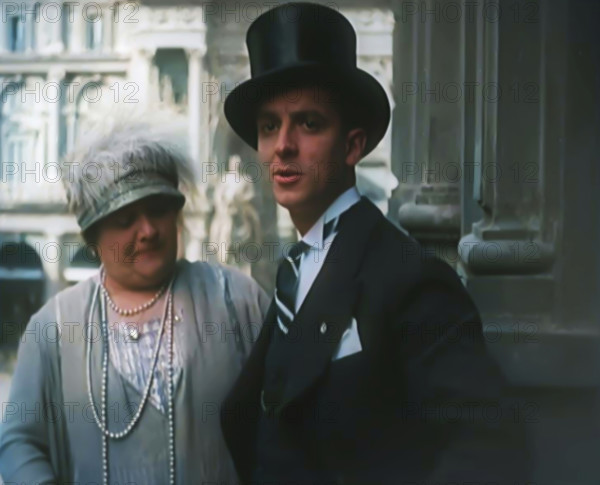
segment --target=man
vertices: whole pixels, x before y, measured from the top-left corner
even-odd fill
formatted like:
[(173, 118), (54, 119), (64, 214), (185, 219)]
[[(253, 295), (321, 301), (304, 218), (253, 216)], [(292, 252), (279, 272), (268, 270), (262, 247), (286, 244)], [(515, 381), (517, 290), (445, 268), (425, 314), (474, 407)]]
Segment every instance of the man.
[(247, 32), (252, 78), (234, 89), (225, 101), (225, 114), (233, 129), (258, 152), (260, 160), (269, 165), (275, 199), (288, 210), (301, 238), (278, 267), (275, 294), (257, 343), (221, 411), (223, 432), (243, 483), (489, 483), (514, 483), (508, 479), (526, 480), (513, 436), (518, 426), (507, 425), (499, 395), (503, 380), (485, 350), (479, 314), (453, 270), (437, 259), (424, 257), (418, 243), (393, 226), (370, 201), (359, 196), (355, 186), (355, 165), (381, 141), (389, 122), (390, 110), (385, 92), (373, 77), (356, 68), (356, 36), (349, 22), (335, 10), (310, 3), (281, 5), (257, 18)]

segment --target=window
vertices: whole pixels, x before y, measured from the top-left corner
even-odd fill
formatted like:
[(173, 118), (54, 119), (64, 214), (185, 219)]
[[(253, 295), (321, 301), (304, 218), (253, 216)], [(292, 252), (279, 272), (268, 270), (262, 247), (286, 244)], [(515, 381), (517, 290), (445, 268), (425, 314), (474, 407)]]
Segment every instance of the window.
[(19, 137), (8, 140), (6, 153), (7, 157), (2, 167), (2, 178), (8, 194), (13, 194), (19, 187), (21, 175), (20, 170), (24, 162), (25, 150), (25, 140)]
[(187, 99), (188, 63), (185, 53), (182, 49), (167, 49), (158, 49), (154, 58), (154, 64), (158, 69), (158, 87), (159, 99), (167, 104), (185, 106), (187, 105)]
[(28, 47), (35, 52), (37, 45), (36, 47), (37, 41), (37, 32), (38, 26), (40, 22), (40, 4), (35, 2), (33, 16), (29, 21), (27, 27), (29, 31), (29, 37), (28, 41), (29, 43)]
[(66, 51), (71, 48), (72, 38), (72, 28), (74, 17), (74, 3), (63, 3), (63, 9), (61, 19), (61, 34), (62, 42)]
[(15, 52), (23, 52), (25, 47), (24, 36), (24, 23), (19, 15), (13, 15), (8, 18), (7, 27), (8, 25), (8, 46), (10, 51)]
[(102, 46), (102, 20), (98, 12), (91, 15), (90, 14), (86, 20), (86, 46), (88, 50), (95, 51), (100, 51)]

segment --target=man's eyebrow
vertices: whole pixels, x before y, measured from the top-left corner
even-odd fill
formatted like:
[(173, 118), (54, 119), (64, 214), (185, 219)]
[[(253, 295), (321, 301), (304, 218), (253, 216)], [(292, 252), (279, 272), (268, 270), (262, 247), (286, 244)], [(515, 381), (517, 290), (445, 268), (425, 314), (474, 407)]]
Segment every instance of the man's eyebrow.
[(324, 114), (317, 110), (311, 109), (306, 109), (304, 110), (300, 110), (291, 112), (290, 115), (293, 118), (303, 118), (308, 116), (312, 116), (321, 118), (325, 118)]
[(257, 114), (257, 118), (268, 118), (273, 119), (278, 117), (275, 112), (268, 110), (264, 109), (260, 109)]
[[(313, 117), (318, 118), (321, 120), (325, 120), (326, 116), (318, 110), (312, 109), (300, 109), (296, 111), (289, 112), (289, 116), (295, 121), (303, 120), (308, 117)], [(262, 109), (257, 112), (256, 119), (259, 120), (279, 120), (279, 116), (276, 112), (266, 109)]]

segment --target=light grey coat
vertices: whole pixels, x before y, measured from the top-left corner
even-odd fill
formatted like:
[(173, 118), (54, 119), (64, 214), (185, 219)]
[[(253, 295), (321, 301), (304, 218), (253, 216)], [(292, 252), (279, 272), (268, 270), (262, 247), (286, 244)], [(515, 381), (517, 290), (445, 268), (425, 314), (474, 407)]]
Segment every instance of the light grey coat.
[[(86, 372), (86, 338), (91, 338), (93, 400), (99, 409), (100, 398), (102, 341), (99, 335), (100, 313), (96, 305), (91, 328), (87, 326), (93, 294), (99, 281), (97, 275), (55, 295), (31, 319), (21, 340), (9, 401), (5, 404), (3, 420), (0, 430), (0, 473), (6, 482), (31, 483), (102, 483), (101, 434), (94, 420), (87, 389)], [(175, 397), (175, 438), (177, 483), (237, 483), (237, 478), (219, 426), (219, 412), (221, 403), (241, 369), (261, 326), (269, 301), (263, 290), (250, 278), (232, 268), (183, 260), (178, 262), (178, 274), (174, 288), (174, 311), (184, 318), (174, 326), (175, 345), (179, 345), (184, 359)], [(110, 483), (160, 484), (168, 482), (167, 418), (148, 402), (139, 422), (130, 435), (121, 441), (109, 440)], [(109, 364), (108, 415), (110, 430), (123, 430), (142, 396)]]

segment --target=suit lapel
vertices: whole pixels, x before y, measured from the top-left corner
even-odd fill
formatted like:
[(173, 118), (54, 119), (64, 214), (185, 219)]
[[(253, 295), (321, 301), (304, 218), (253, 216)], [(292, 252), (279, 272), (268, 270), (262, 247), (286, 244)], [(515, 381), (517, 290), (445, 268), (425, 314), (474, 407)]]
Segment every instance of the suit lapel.
[(280, 402), (279, 412), (315, 382), (320, 375), (326, 370), (344, 331), (350, 323), (360, 288), (358, 274), (371, 232), (378, 221), (383, 217), (379, 210), (364, 197), (349, 210), (334, 240), (320, 271), (297, 314), (293, 324), (300, 336), (293, 346), (290, 355), (288, 379), (284, 387)]
[[(276, 410), (277, 414), (310, 387), (326, 369), (345, 329), (351, 321), (356, 300), (360, 292), (359, 270), (368, 241), (374, 228), (384, 215), (367, 199), (363, 199), (348, 210), (348, 215), (334, 240), (320, 271), (297, 314), (293, 324), (301, 331), (302, 338), (292, 346), (293, 351), (289, 355), (290, 374), (279, 400), (280, 404)], [(265, 360), (276, 326), (276, 307), (273, 299), (266, 314), (262, 329), (249, 357), (226, 401), (230, 406), (237, 403), (249, 409), (259, 405), (265, 370)], [(233, 435), (243, 434), (239, 422), (236, 427), (228, 420), (222, 424)], [(326, 327), (322, 334), (323, 322)]]

